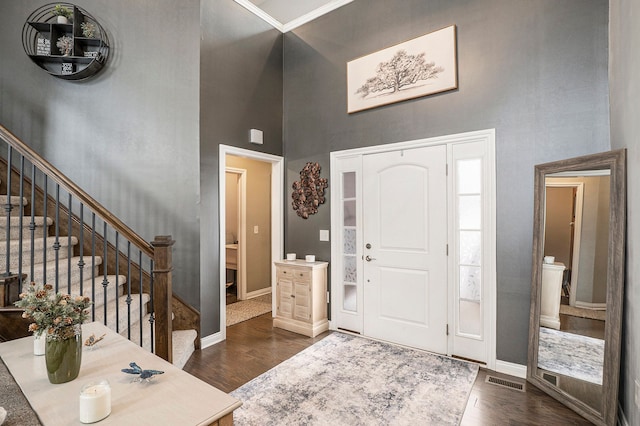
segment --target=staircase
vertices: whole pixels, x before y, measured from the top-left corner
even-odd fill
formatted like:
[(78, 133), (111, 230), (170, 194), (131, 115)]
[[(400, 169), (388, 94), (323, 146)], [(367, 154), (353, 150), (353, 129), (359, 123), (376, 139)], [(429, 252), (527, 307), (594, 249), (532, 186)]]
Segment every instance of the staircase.
[(90, 321), (98, 321), (143, 347), (170, 361), (181, 369), (199, 344), (199, 313), (171, 292), (171, 247), (173, 243), (169, 237), (157, 237), (151, 244), (145, 241), (4, 128), (0, 125), (0, 139), (7, 143), (7, 156), (0, 159), (0, 176), (7, 176), (0, 183), (0, 237), (0, 324), (3, 320), (3, 310), (8, 314), (22, 286), (30, 282), (51, 284), (57, 291), (90, 297), (93, 303)]

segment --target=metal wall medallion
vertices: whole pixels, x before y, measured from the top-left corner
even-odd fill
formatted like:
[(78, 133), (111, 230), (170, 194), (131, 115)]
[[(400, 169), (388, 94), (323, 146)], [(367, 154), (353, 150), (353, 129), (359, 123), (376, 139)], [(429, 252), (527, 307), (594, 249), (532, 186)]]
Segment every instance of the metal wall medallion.
[(308, 162), (300, 172), (300, 180), (294, 182), (292, 186), (293, 190), (292, 195), (292, 207), (300, 217), (307, 219), (309, 215), (317, 213), (319, 205), (325, 203), (325, 198), (324, 194), (325, 190), (328, 186), (328, 182), (326, 178), (320, 178), (321, 166), (317, 163)]

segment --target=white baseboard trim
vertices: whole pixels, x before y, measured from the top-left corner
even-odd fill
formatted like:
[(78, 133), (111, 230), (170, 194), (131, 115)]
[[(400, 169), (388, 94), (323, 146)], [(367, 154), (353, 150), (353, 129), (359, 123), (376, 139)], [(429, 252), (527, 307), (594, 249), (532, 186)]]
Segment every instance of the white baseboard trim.
[(524, 379), (526, 379), (527, 375), (527, 367), (524, 365), (517, 364), (499, 360), (496, 360), (496, 370), (494, 371), (501, 373), (506, 374)]
[(623, 410), (623, 408), (621, 404), (618, 404), (618, 425), (621, 426), (629, 426), (628, 420), (627, 420)]
[(266, 287), (266, 288), (253, 291), (246, 294), (246, 300), (258, 297), (264, 295), (269, 294), (273, 291), (271, 287)]
[(204, 349), (215, 344), (219, 343), (223, 341), (222, 332), (218, 332), (211, 335), (203, 337), (201, 340), (201, 349)]
[(575, 306), (580, 308), (596, 310), (606, 310), (606, 303), (592, 303), (586, 302), (576, 301)]

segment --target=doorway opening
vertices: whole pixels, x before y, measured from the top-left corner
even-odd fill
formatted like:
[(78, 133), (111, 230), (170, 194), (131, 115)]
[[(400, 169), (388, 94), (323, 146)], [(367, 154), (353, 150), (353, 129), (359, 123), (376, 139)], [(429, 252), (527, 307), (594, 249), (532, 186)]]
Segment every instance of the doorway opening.
[[(227, 325), (227, 300), (239, 303), (258, 301), (268, 304), (272, 313), (274, 304), (272, 288), (275, 281), (275, 272), (273, 261), (281, 258), (283, 250), (283, 161), (282, 157), (224, 145), (220, 145), (220, 166), (219, 170), (220, 188), (220, 312), (220, 325)], [(221, 326), (222, 340), (226, 339), (226, 326)]]

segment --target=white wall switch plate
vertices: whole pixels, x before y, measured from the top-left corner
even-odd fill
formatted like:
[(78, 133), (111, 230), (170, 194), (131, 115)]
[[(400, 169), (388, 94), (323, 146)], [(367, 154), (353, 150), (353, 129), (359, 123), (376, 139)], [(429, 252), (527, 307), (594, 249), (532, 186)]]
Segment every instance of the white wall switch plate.
[(319, 233), (320, 234), (319, 237), (320, 241), (329, 241), (329, 230), (320, 230)]
[(258, 234), (259, 232), (259, 226), (255, 225), (253, 229), (254, 234)]

